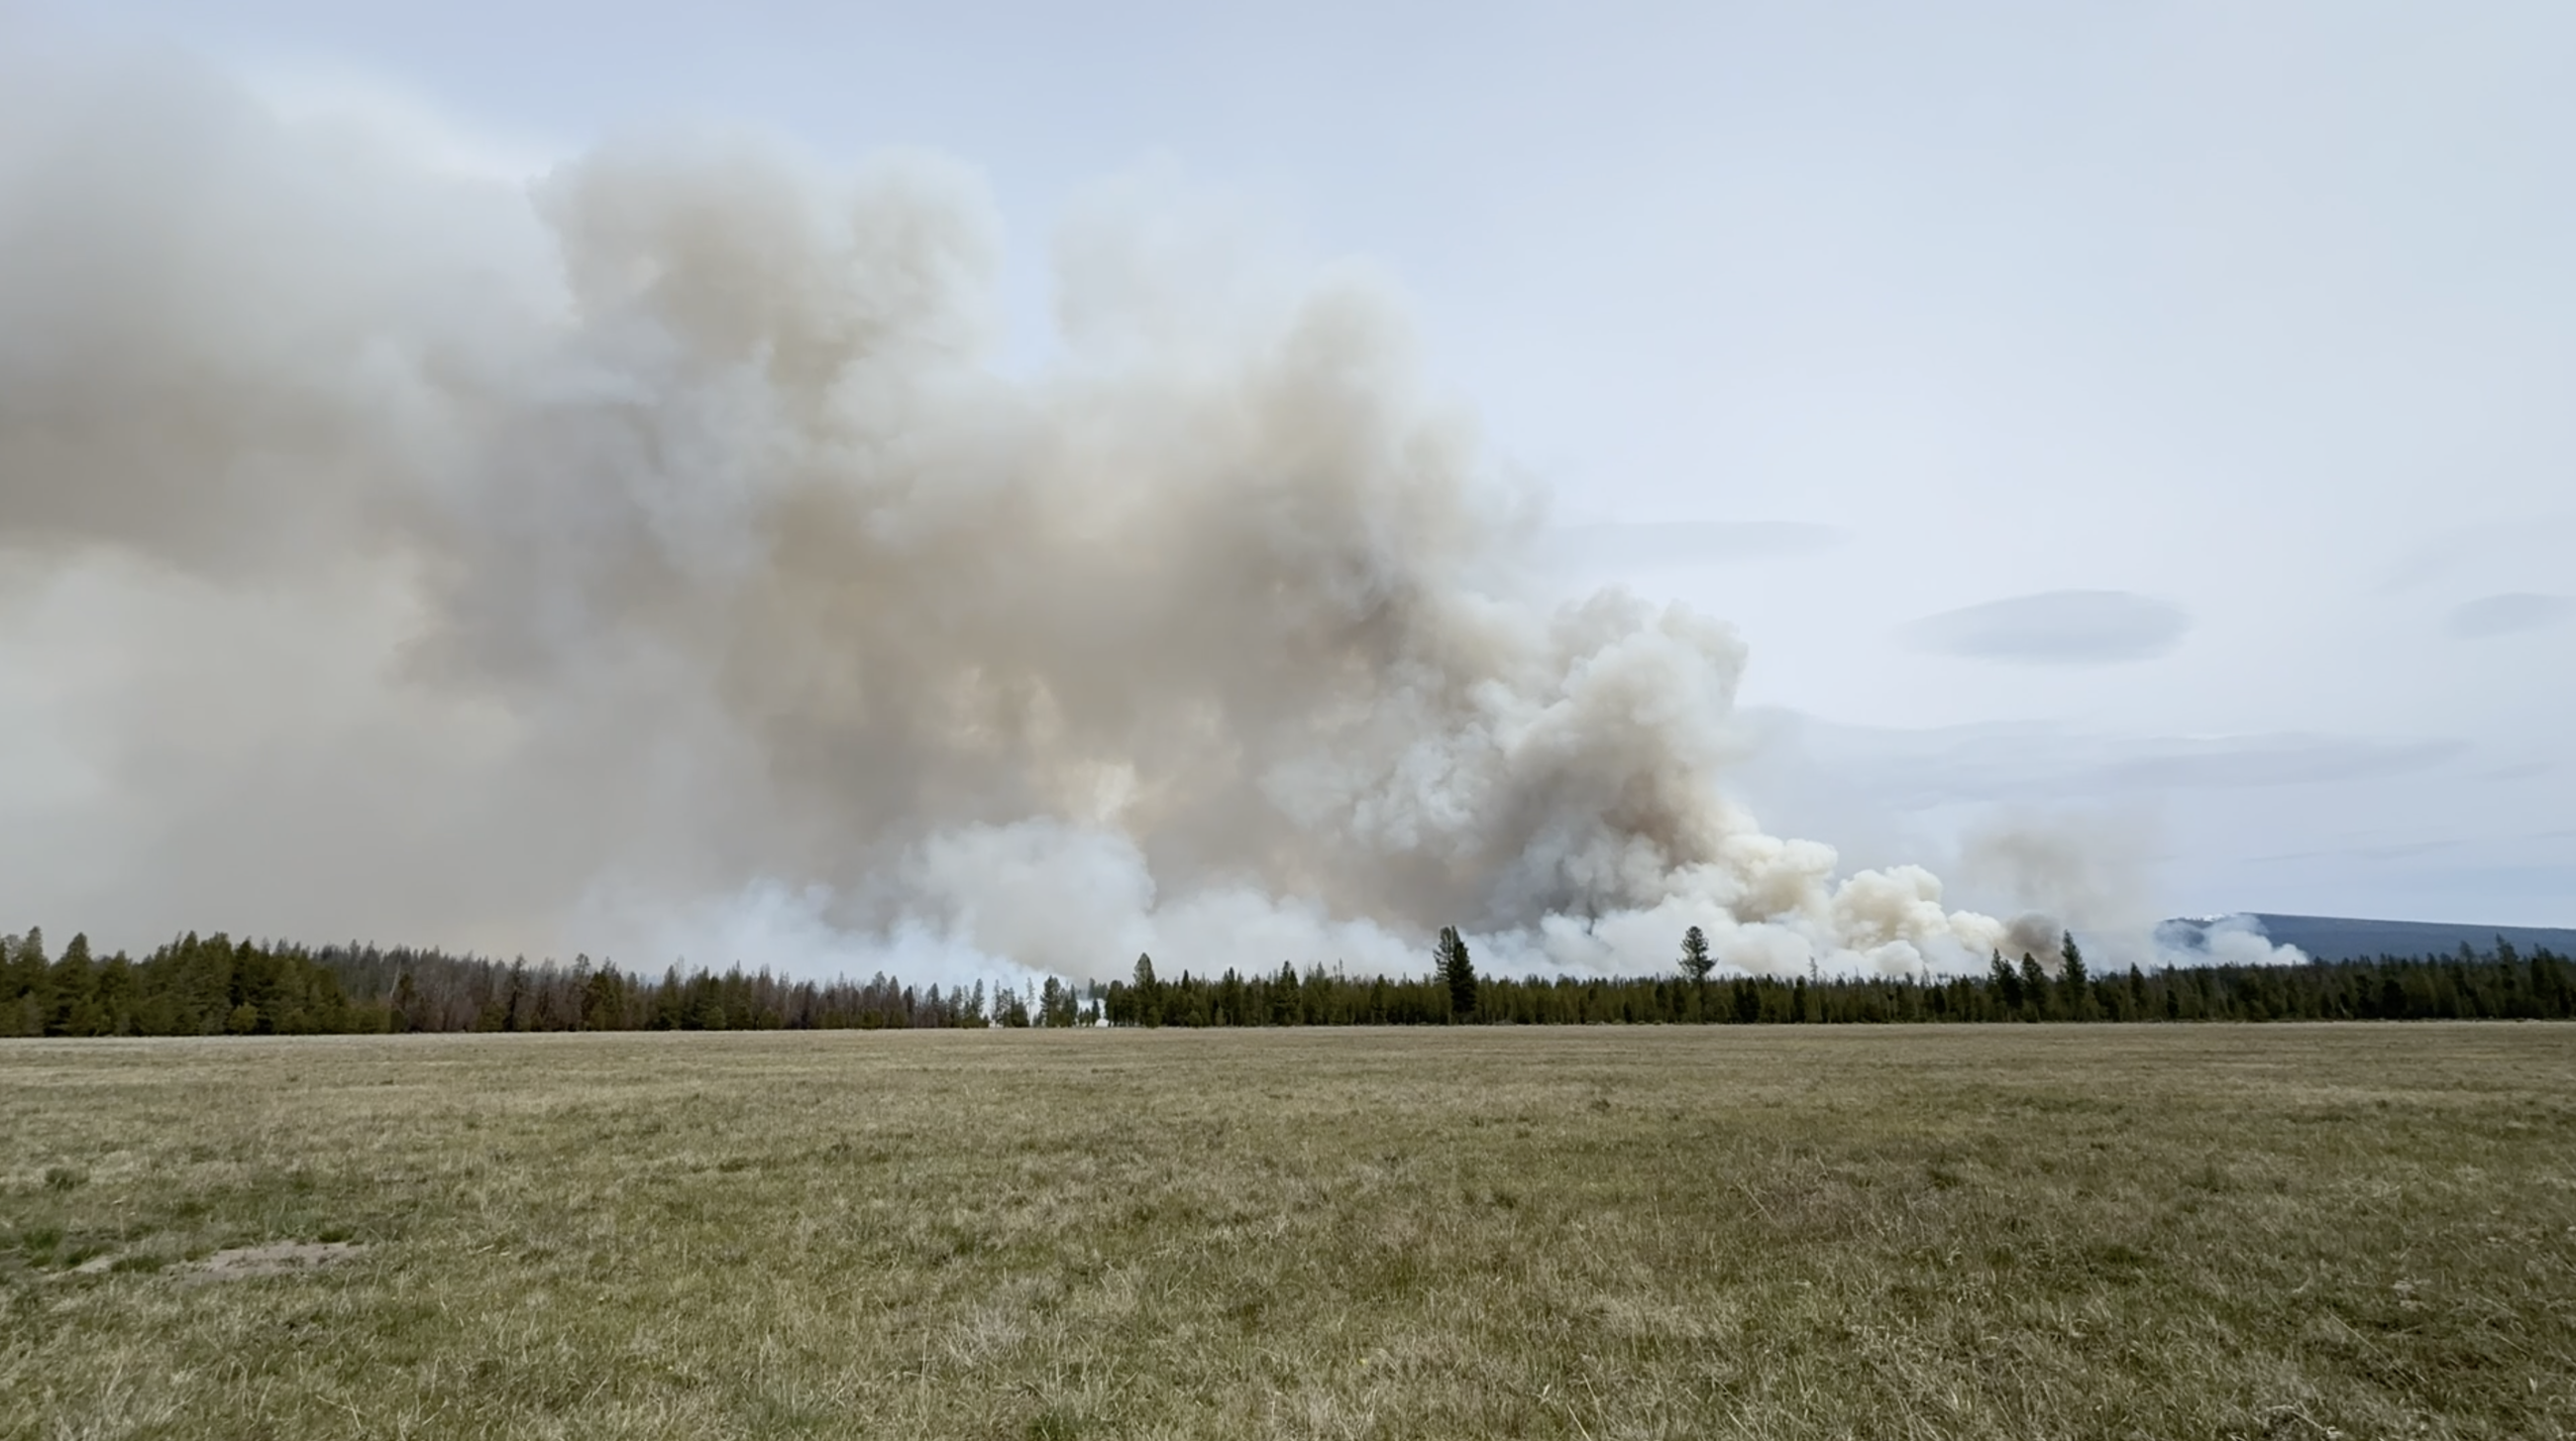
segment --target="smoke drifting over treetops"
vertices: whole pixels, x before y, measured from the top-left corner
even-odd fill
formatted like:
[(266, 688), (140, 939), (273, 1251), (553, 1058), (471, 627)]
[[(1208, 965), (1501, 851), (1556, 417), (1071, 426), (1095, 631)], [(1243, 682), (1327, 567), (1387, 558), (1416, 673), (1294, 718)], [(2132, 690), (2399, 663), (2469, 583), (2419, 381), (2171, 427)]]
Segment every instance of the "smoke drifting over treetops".
[(375, 935), (828, 970), (1000, 960), (1067, 975), (1112, 974), (1148, 948), (1169, 966), (1419, 968), (1432, 929), (1457, 922), (1500, 964), (1661, 969), (1692, 923), (1735, 968), (1956, 968), (2040, 938), (1943, 905), (1939, 881), (1911, 866), (1841, 876), (1828, 846), (1773, 837), (1721, 796), (1744, 646), (1724, 623), (1611, 591), (1565, 606), (1529, 577), (1538, 510), (1422, 383), (1395, 310), (1364, 280), (1330, 275), (1278, 306), (1205, 307), (1103, 220), (1060, 251), (1061, 353), (1033, 375), (996, 363), (996, 224), (972, 180), (934, 160), (888, 160), (836, 177), (751, 141), (700, 138), (603, 147), (525, 187), (451, 175), (343, 126), (286, 123), (213, 75), (168, 66), (9, 88), (0, 117), (0, 643), (25, 711), (10, 786), (60, 820), (4, 857), (28, 897), (164, 922)]

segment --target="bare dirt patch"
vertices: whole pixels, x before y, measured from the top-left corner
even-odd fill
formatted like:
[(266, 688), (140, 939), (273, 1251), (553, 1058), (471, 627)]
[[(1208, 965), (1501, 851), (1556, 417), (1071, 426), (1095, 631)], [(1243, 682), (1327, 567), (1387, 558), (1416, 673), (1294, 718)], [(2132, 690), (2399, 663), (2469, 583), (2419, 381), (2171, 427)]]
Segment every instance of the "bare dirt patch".
[(283, 1242), (219, 1250), (188, 1268), (189, 1279), (205, 1281), (233, 1280), (310, 1273), (346, 1262), (362, 1254), (364, 1247), (352, 1242)]

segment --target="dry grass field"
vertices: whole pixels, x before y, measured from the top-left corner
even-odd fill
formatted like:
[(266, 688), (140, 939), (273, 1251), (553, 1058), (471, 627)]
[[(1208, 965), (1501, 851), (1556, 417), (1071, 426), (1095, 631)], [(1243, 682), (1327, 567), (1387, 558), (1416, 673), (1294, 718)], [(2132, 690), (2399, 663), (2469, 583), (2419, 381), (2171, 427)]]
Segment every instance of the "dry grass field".
[(2576, 1431), (2576, 1030), (2548, 1025), (505, 1036), (0, 1044), (0, 1436), (19, 1437), (1648, 1437), (2550, 1437)]

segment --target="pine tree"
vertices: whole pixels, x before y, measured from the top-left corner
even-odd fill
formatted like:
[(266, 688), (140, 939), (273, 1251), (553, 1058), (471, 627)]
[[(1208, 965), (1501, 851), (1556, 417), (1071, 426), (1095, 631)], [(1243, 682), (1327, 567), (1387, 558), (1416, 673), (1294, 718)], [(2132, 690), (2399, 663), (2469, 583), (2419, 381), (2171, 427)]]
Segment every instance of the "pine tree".
[(1161, 987), (1157, 980), (1150, 954), (1140, 953), (1134, 969), (1133, 982), (1137, 1008), (1136, 1021), (1148, 1027), (1158, 1027), (1163, 1021)]
[(84, 1037), (104, 1033), (96, 1002), (96, 980), (89, 943), (85, 935), (77, 933), (48, 973), (44, 1028), (46, 1035)]
[(2088, 971), (2079, 946), (2069, 929), (2063, 933), (2061, 980), (2066, 1002), (2064, 1009), (2069, 1018), (2079, 1020), (2095, 1020), (2099, 1013)]
[(25, 954), (16, 939), (0, 933), (0, 1036), (33, 1036), (42, 1034), (45, 970), (40, 947), (33, 956)]
[(653, 1025), (659, 1029), (682, 1029), (686, 1018), (687, 1004), (682, 973), (675, 963), (666, 969), (665, 977), (656, 992)]
[(2026, 952), (2022, 959), (2020, 973), (2024, 991), (2030, 1006), (2030, 1020), (2049, 1020), (2052, 1010), (2050, 984), (2046, 973), (2032, 954)]
[(1715, 965), (1705, 934), (1700, 927), (1693, 925), (1687, 929), (1682, 940), (1680, 968), (1694, 983), (1703, 985)]
[(1478, 992), (1478, 983), (1467, 945), (1453, 926), (1441, 930), (1435, 953), (1435, 978), (1446, 986), (1453, 1021), (1466, 1021), (1474, 1016)]
[(625, 1023), (625, 983), (614, 965), (610, 963), (591, 973), (584, 984), (579, 1024), (585, 1029), (598, 1030), (622, 1029)]
[(2010, 1019), (2017, 1015), (2023, 1005), (2024, 993), (2022, 975), (2005, 961), (1998, 950), (1992, 952), (1990, 958), (1990, 988), (2000, 1001), (2004, 1014), (2001, 1018)]

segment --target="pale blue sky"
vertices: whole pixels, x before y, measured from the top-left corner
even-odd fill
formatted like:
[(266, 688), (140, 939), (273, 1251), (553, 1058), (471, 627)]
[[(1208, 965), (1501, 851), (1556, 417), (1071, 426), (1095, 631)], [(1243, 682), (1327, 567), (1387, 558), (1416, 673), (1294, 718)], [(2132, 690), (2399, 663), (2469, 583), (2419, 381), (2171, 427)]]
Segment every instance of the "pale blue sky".
[(1363, 258), (1411, 298), (1436, 374), (1581, 524), (1580, 571), (1689, 599), (1742, 624), (1755, 654), (1748, 694), (1810, 758), (1754, 779), (1774, 825), (1841, 838), (1860, 860), (1935, 840), (1998, 805), (2112, 815), (2149, 838), (2160, 905), (2576, 925), (2576, 571), (2576, 186), (2576, 9), (2561, 4), (1522, 6), (344, 4), (94, 1), (17, 7), (18, 37), (169, 38), (222, 56), (286, 99), (412, 105), (519, 166), (633, 126), (712, 119), (770, 128), (835, 161), (891, 143), (946, 151), (983, 173), (1009, 224), (1014, 329), (1025, 352), (1045, 346), (1049, 235), (1092, 186), (1161, 186), (1292, 257)]

